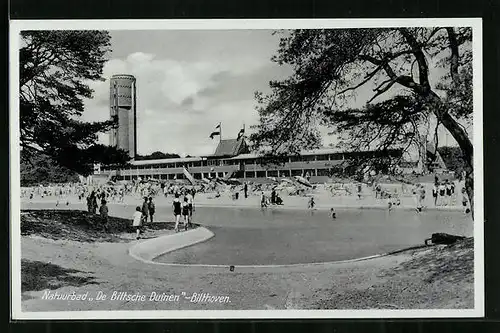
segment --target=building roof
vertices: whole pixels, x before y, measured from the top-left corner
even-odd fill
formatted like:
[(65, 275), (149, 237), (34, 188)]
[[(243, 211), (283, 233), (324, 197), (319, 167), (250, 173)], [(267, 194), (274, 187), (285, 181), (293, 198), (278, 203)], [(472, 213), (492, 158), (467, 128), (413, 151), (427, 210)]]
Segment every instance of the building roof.
[(225, 157), (223, 156), (230, 157), (235, 156), (245, 152), (247, 147), (243, 137), (239, 139), (233, 139), (221, 140), (218, 145), (213, 156), (216, 157)]
[(188, 157), (186, 158), (172, 158), (164, 159), (144, 160), (135, 160), (130, 162), (131, 165), (146, 165), (154, 164), (175, 163), (182, 163), (200, 161), (203, 159), (200, 157)]

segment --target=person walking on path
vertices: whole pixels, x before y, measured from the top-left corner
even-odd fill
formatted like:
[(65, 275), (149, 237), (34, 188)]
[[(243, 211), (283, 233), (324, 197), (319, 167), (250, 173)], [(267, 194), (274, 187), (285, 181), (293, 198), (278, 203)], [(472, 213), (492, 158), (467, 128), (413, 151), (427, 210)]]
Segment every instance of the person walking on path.
[(150, 219), (150, 222), (153, 223), (154, 221), (155, 208), (155, 204), (152, 197), (149, 197), (148, 207), (148, 211)]
[(244, 188), (244, 193), (245, 199), (248, 198), (248, 185), (245, 181)]
[(133, 215), (133, 226), (136, 230), (136, 239), (138, 240), (140, 237), (142, 223), (143, 219), (142, 215), (142, 210), (140, 206), (138, 206), (137, 205), (136, 210)]
[(175, 225), (174, 229), (176, 233), (177, 232), (179, 231), (179, 223), (182, 211), (181, 208), (181, 204), (178, 193), (176, 193), (174, 198), (172, 206), (175, 219)]

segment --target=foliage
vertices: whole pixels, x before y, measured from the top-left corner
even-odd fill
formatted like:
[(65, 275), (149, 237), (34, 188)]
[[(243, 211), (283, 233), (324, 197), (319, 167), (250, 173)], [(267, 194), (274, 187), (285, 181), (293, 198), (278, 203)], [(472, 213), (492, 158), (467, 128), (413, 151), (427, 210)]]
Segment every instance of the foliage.
[(135, 158), (137, 160), (151, 160), (162, 159), (175, 158), (179, 158), (181, 157), (177, 154), (164, 153), (159, 151), (156, 151), (148, 155), (139, 155), (137, 154)]
[(438, 151), (442, 158), (448, 170), (453, 171), (456, 176), (462, 175), (465, 170), (465, 165), (463, 157), (462, 152), (459, 147), (446, 146), (444, 147), (438, 147)]
[(65, 167), (63, 167), (54, 162), (51, 158), (46, 155), (36, 152), (32, 154), (29, 159), (26, 155), (26, 151), (22, 149), (21, 153), (20, 174), (21, 186), (35, 186), (41, 184), (48, 185), (46, 184), (56, 183), (77, 182), (79, 179), (77, 174), (73, 171)]
[[(88, 85), (89, 81), (104, 80), (101, 76), (107, 53), (110, 49), (110, 37), (107, 31), (21, 31), (20, 64), (20, 138), (21, 146), (28, 156), (41, 151), (57, 163), (86, 176), (92, 172), (94, 163), (102, 163), (125, 164), (129, 158), (125, 151), (112, 148), (106, 149), (96, 144), (98, 133), (107, 131), (117, 125), (115, 121), (94, 122), (90, 123), (79, 120), (84, 111), (84, 98), (92, 98), (93, 91)], [(102, 152), (111, 153), (105, 156)], [(113, 161), (108, 157), (113, 156)]]
[[(256, 93), (260, 123), (253, 128), (257, 130), (250, 137), (253, 147), (264, 153), (280, 154), (284, 151), (296, 153), (303, 149), (315, 148), (322, 144), (317, 125), (325, 125), (340, 138), (340, 144), (358, 150), (385, 150), (390, 146), (397, 147), (402, 144), (405, 150), (418, 146), (424, 128), (429, 127), (432, 122), (440, 124), (453, 136), (461, 150), (467, 174), (466, 188), (473, 207), (473, 148), (472, 143), (460, 121), (472, 121), (472, 29), (468, 27), (454, 28), (450, 27), (403, 28), (302, 30), (283, 31), (278, 50), (272, 60), (278, 64), (290, 67), (294, 73), (284, 80), (270, 82), (271, 93)], [(359, 93), (367, 104), (359, 108), (349, 107)]]
[[(471, 59), (471, 28), (392, 28), (380, 29), (298, 30), (283, 33), (277, 54), (272, 59), (279, 64), (290, 66), (294, 73), (286, 80), (270, 82), (271, 93), (265, 95), (257, 91), (256, 96), (259, 106), (260, 124), (256, 126), (257, 131), (250, 138), (254, 147), (263, 151), (280, 152), (296, 152), (304, 149), (317, 147), (321, 144), (318, 129), (319, 124), (327, 125), (335, 133), (341, 136), (342, 143), (357, 149), (385, 149), (390, 145), (405, 143), (418, 139), (419, 129), (433, 117), (439, 120), (452, 134), (465, 152), (466, 157), (472, 156), (472, 146), (467, 136), (454, 117), (467, 117), (472, 114), (471, 93), (471, 72), (467, 70)], [(373, 91), (364, 108), (347, 108), (358, 91), (368, 88)], [(430, 82), (438, 78), (441, 85), (433, 87)], [(462, 87), (460, 95), (456, 96), (457, 87)], [(444, 74), (445, 65), (450, 74)]]

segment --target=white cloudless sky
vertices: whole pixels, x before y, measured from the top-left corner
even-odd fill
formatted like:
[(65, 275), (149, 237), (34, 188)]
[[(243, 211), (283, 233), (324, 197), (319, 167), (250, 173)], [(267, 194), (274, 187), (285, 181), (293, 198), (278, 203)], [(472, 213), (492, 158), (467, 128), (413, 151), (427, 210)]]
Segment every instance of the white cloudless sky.
[[(235, 138), (244, 123), (248, 134), (251, 126), (258, 123), (254, 91), (268, 91), (269, 81), (284, 78), (291, 74), (290, 68), (273, 63), (270, 59), (278, 48), (279, 35), (273, 35), (271, 30), (147, 30), (141, 31), (110, 31), (112, 52), (108, 56), (109, 60), (104, 67), (104, 81), (89, 83), (94, 91), (94, 98), (85, 101), (84, 121), (100, 121), (109, 119), (109, 78), (115, 74), (130, 74), (135, 76), (137, 81), (137, 150), (139, 154), (148, 154), (157, 151), (171, 153), (195, 155), (210, 154), (214, 152), (218, 139), (211, 140), (208, 136), (218, 123), (222, 122), (223, 138)], [(361, 106), (368, 99), (365, 95), (368, 91), (359, 93), (352, 105)], [(325, 146), (335, 142), (335, 138), (325, 135), (322, 142)], [(103, 133), (100, 137), (100, 143), (109, 144), (108, 135)], [(445, 142), (452, 144), (450, 136)]]

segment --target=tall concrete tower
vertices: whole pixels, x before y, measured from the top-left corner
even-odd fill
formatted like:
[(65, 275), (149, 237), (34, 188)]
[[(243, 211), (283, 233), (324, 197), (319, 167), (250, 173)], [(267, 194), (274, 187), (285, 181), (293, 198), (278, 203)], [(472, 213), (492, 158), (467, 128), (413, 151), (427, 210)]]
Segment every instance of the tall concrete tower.
[(135, 158), (137, 146), (136, 121), (136, 80), (134, 76), (125, 74), (118, 74), (112, 76), (110, 80), (110, 113), (111, 119), (118, 119), (118, 128), (110, 130), (110, 145), (127, 151), (132, 159)]

